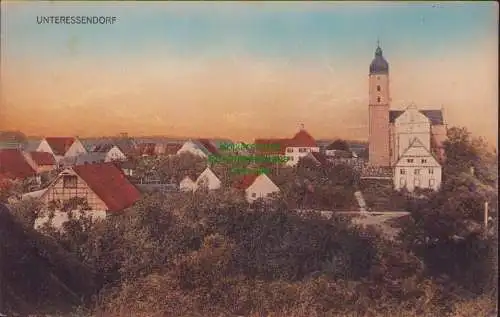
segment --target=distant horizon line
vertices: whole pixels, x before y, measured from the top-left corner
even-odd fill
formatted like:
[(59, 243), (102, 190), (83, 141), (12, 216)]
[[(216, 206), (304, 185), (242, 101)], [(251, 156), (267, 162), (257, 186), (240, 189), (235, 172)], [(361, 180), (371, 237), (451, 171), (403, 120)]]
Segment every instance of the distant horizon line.
[[(88, 136), (70, 135), (61, 136), (49, 135), (41, 136), (43, 135), (25, 135), (22, 131), (18, 130), (4, 130), (0, 132), (1, 133), (23, 133), (26, 137), (27, 140), (32, 139), (39, 139), (41, 140), (47, 137), (74, 137), (80, 139), (114, 138), (126, 137), (135, 138), (160, 138), (176, 140), (202, 139), (217, 140), (227, 140), (239, 142), (245, 142), (242, 140), (238, 140), (228, 137), (217, 137), (183, 136), (173, 136), (157, 134), (147, 135), (132, 134), (124, 133), (120, 133), (113, 135)], [(336, 136), (337, 137), (331, 137), (313, 138), (317, 141), (341, 140), (353, 142), (367, 142), (367, 139), (352, 139), (340, 137)], [(284, 137), (282, 136), (278, 137), (265, 137), (270, 139), (274, 138), (278, 139)], [(263, 137), (254, 137), (253, 140), (258, 139)]]

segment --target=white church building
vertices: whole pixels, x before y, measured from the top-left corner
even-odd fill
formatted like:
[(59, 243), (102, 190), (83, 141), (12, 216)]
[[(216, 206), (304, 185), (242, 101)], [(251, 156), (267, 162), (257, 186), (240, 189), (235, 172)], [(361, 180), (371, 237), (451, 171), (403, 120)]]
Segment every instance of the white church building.
[(392, 110), (391, 105), (389, 73), (389, 64), (383, 56), (382, 49), (378, 46), (369, 69), (369, 165), (376, 168), (390, 168), (393, 172), (394, 189), (398, 190), (405, 188), (412, 192), (415, 188), (426, 188), (436, 190), (440, 187), (441, 183), (442, 168), (440, 162), (444, 161), (444, 151), (443, 144), (446, 139), (446, 126), (443, 116), (443, 109), (435, 110), (425, 110), (419, 109), (413, 104), (402, 110)]

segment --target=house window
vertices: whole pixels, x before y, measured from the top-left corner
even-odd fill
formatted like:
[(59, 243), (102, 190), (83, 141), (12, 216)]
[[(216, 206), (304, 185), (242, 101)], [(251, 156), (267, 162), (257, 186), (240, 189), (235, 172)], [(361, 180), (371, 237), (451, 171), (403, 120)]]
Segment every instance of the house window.
[(293, 148), (287, 148), (287, 153), (293, 153)]
[(427, 160), (426, 159), (422, 159), (421, 162), (422, 163), (427, 163)]
[(420, 175), (420, 169), (415, 169), (414, 172), (415, 175)]
[(400, 186), (403, 187), (406, 185), (406, 179), (403, 177), (401, 177), (400, 180)]
[(254, 198), (256, 197), (256, 193), (255, 192), (250, 195)]
[(433, 174), (434, 170), (431, 168), (429, 168), (428, 171), (429, 174)]
[(377, 91), (380, 92), (381, 90), (381, 89), (380, 85), (377, 85)]
[(379, 97), (377, 97), (377, 102), (381, 103), (379, 102), (381, 102), (381, 98)]
[(303, 153), (308, 151), (307, 150), (306, 148), (299, 148), (299, 153)]
[(405, 169), (400, 169), (400, 174), (404, 175), (406, 173)]
[(409, 163), (413, 163), (415, 161), (412, 159), (407, 159), (408, 164)]
[(433, 179), (429, 179), (429, 188), (433, 188), (435, 184), (435, 180)]
[(66, 175), (64, 176), (63, 177), (63, 188), (76, 188), (77, 186), (77, 177), (72, 175)]
[(420, 179), (416, 179), (418, 178), (414, 179), (414, 186), (416, 187), (420, 187)]

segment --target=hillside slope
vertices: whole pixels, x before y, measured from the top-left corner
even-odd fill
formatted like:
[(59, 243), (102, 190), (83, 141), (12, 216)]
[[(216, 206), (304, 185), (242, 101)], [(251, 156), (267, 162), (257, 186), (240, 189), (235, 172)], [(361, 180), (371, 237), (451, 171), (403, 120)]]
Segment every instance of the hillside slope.
[(14, 312), (24, 314), (38, 312), (51, 312), (49, 308), (56, 307), (64, 310), (80, 304), (90, 292), (94, 291), (93, 277), (90, 271), (83, 266), (70, 254), (63, 250), (47, 238), (30, 229), (24, 227), (16, 221), (5, 206), (0, 203), (0, 313)]

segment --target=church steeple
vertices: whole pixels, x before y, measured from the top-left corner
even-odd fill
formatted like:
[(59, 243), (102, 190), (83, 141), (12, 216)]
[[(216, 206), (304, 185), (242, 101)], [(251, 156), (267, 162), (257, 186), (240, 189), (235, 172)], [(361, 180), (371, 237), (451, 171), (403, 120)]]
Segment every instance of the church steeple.
[(383, 56), (383, 52), (380, 46), (380, 43), (378, 39), (377, 42), (377, 47), (375, 51), (374, 58), (371, 64), (370, 65), (370, 70), (369, 68), (370, 75), (373, 74), (388, 74), (389, 70), (389, 66), (388, 63)]
[(390, 101), (389, 78), (389, 66), (383, 55), (382, 49), (378, 40), (374, 56), (369, 68), (369, 158), (369, 164), (375, 166), (390, 166), (389, 135), (389, 117)]

